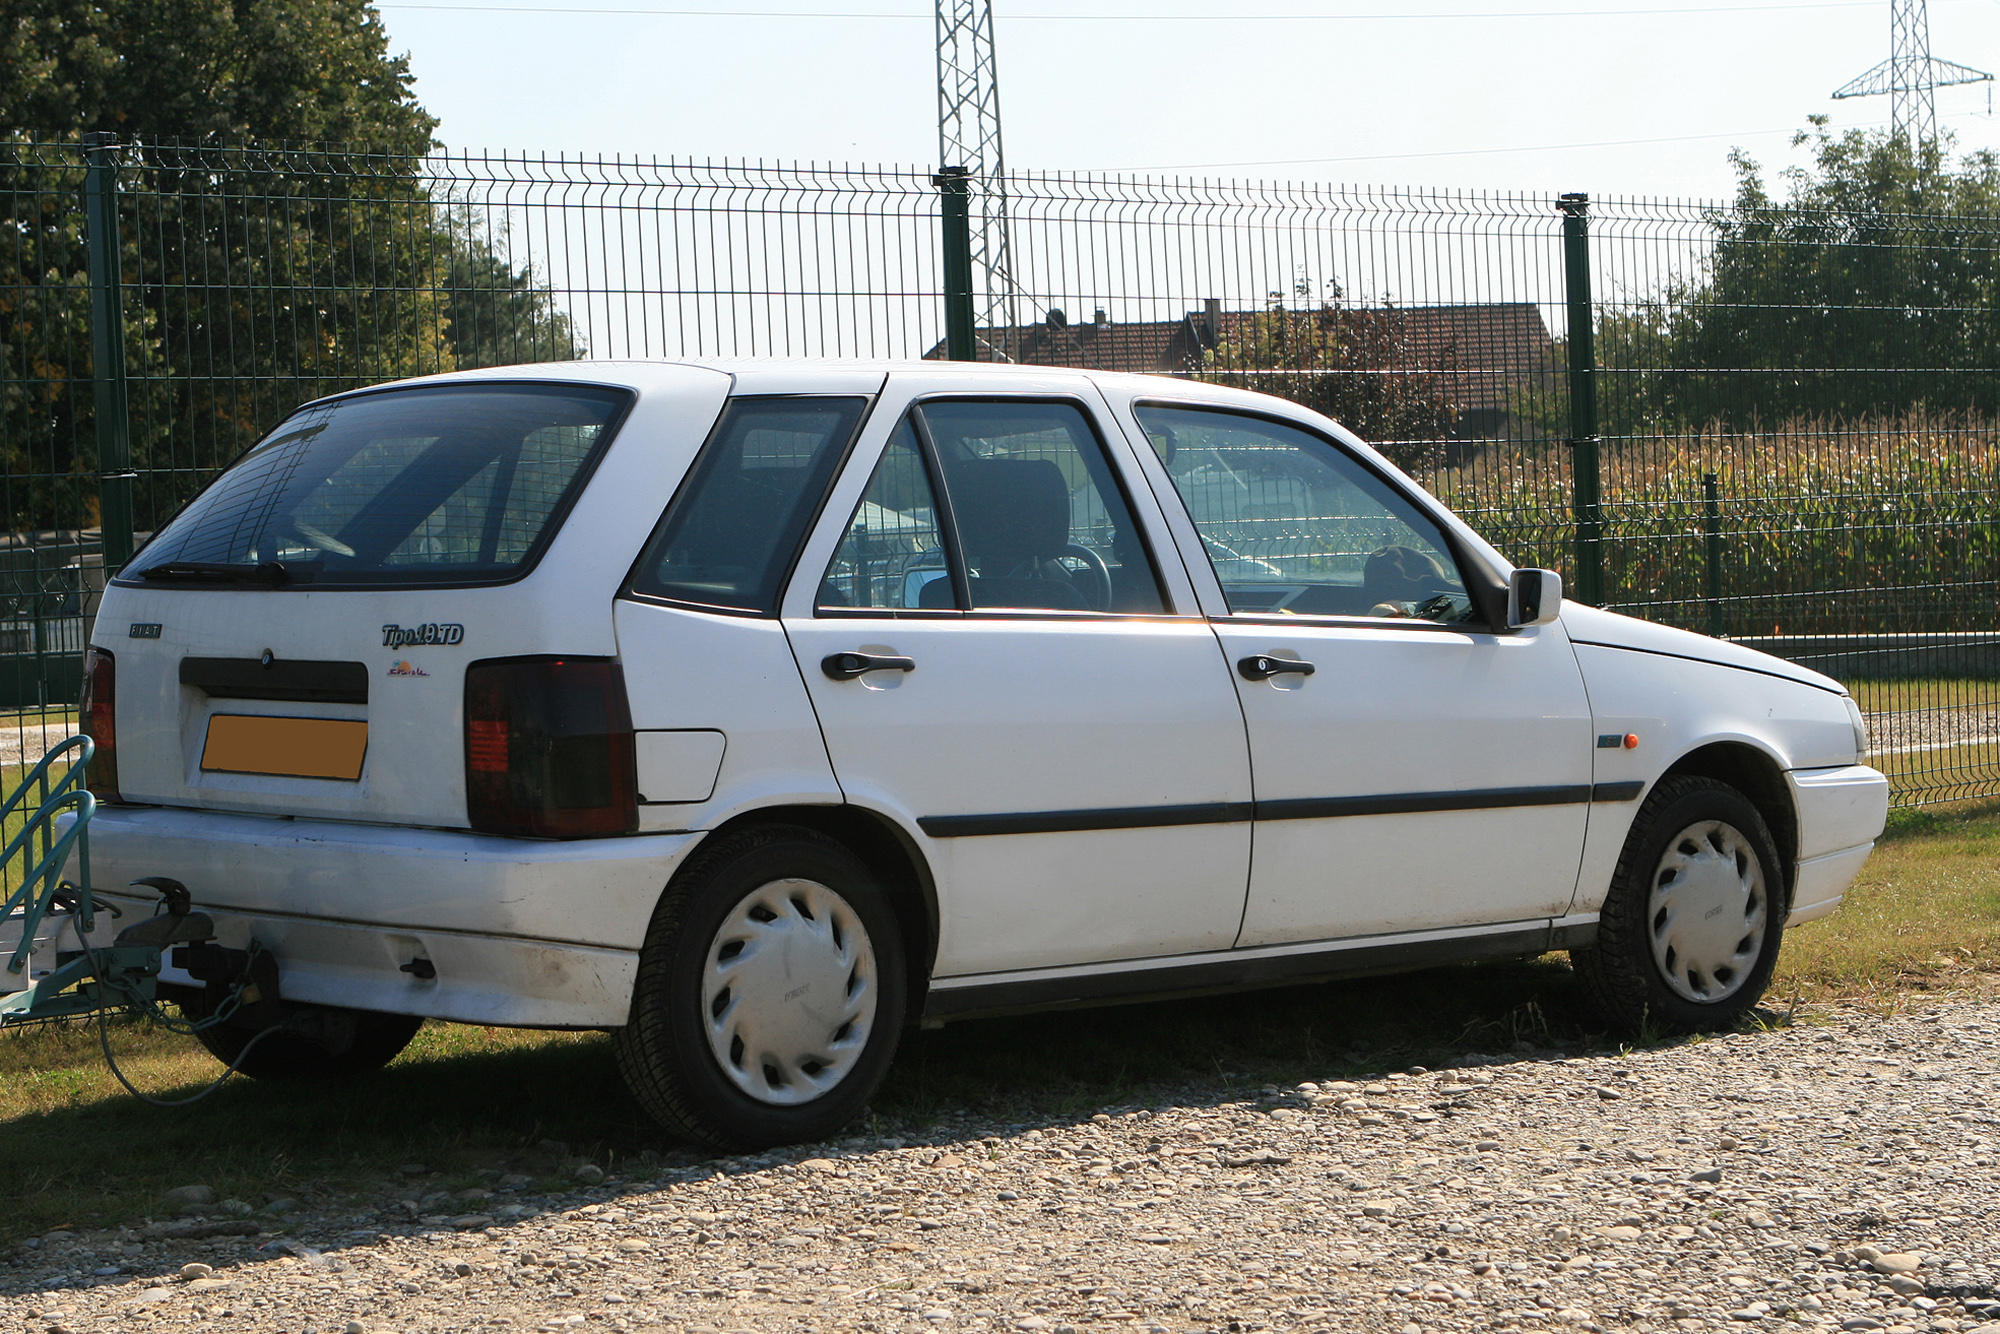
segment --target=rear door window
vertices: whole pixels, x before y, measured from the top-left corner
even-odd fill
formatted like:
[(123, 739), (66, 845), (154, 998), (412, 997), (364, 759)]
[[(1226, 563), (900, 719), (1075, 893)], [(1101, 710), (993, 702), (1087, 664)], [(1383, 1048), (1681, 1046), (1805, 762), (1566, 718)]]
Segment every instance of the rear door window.
[[(819, 608), (836, 615), (845, 609), (1023, 611), (1159, 615), (1166, 607), (1155, 568), (1109, 459), (1083, 410), (1071, 402), (1040, 400), (932, 400), (916, 406), (898, 426), (819, 588)], [(942, 517), (935, 489), (942, 482)]]
[(227, 584), (239, 577), (275, 585), (308, 584), (320, 587), (430, 586), (504, 581), (525, 574), (552, 538), (632, 398), (628, 391), (568, 384), (463, 384), (396, 390), (341, 399), (303, 409), (219, 477), (138, 555), (122, 576), (154, 583)]

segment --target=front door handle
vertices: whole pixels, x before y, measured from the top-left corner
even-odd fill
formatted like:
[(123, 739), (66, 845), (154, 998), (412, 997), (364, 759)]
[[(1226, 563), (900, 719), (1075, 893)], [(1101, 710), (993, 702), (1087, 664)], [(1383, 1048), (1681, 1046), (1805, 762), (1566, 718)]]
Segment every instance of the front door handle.
[(903, 656), (875, 655), (857, 651), (844, 651), (831, 654), (821, 660), (822, 672), (831, 679), (844, 681), (853, 680), (873, 671), (886, 670), (913, 671), (916, 665), (913, 659)]
[(1313, 663), (1306, 661), (1260, 654), (1247, 656), (1237, 662), (1238, 673), (1247, 680), (1262, 681), (1278, 675), (1292, 673), (1307, 676), (1314, 674), (1317, 669)]

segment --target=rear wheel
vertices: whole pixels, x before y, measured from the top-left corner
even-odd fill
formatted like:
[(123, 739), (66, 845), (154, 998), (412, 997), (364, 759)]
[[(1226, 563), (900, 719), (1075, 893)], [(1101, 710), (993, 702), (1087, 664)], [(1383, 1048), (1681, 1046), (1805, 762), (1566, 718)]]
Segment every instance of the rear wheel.
[(1785, 880), (1774, 840), (1762, 816), (1741, 792), (1713, 779), (1684, 776), (1661, 780), (1634, 822), (1601, 914), (1594, 946), (1571, 951), (1574, 965), (1595, 1005), (1619, 1028), (1630, 1031), (1649, 1026), (1680, 1032), (1730, 1027), (1763, 996), (1777, 958), (1785, 912)]
[(882, 888), (863, 863), (842, 845), (806, 828), (774, 826), (731, 833), (702, 848), (676, 876), (657, 908), (643, 949), (630, 1015), (614, 1042), (621, 1073), (639, 1101), (661, 1124), (711, 1148), (732, 1151), (826, 1138), (852, 1119), (878, 1087), (895, 1052), (907, 1002), (904, 963), (895, 915)]
[[(383, 1068), (405, 1049), (422, 1025), (422, 1017), (328, 1007), (316, 1007), (294, 1013), (281, 1030), (261, 1037), (256, 1030), (224, 1024), (197, 1031), (196, 1038), (224, 1065), (234, 1065), (240, 1058), (239, 1073), (263, 1080), (317, 1080), (349, 1078)], [(181, 1006), (190, 1019), (206, 1017), (206, 1007), (197, 1001)]]

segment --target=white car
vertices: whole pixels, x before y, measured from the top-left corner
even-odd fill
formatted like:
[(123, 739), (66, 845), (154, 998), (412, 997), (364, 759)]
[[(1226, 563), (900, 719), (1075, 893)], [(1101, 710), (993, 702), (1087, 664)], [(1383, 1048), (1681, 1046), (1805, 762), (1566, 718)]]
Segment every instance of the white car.
[(854, 1115), (881, 1080), (904, 1025), (1000, 1011), (1265, 985), (1566, 949), (1613, 1025), (1727, 1026), (1765, 990), (1784, 927), (1831, 912), (1873, 846), (1888, 804), (1854, 701), (1825, 676), (1734, 645), (1563, 601), (1555, 574), (1514, 568), (1466, 526), (1339, 425), (1280, 399), (1166, 378), (953, 363), (597, 362), (462, 372), (341, 395), (302, 407), (191, 502), (111, 582), (95, 624), (84, 713), (97, 743), (94, 879), (144, 916), (143, 876), (180, 880), (217, 925), (214, 949), (174, 954), (164, 990), (196, 1016), (221, 1008), (235, 981), (215, 958), (252, 951), (279, 989), (202, 1036), (256, 1076), (353, 1073), (391, 1060), (425, 1016), (486, 1025), (609, 1030), (634, 1093), (666, 1125), (715, 1147), (824, 1138)]

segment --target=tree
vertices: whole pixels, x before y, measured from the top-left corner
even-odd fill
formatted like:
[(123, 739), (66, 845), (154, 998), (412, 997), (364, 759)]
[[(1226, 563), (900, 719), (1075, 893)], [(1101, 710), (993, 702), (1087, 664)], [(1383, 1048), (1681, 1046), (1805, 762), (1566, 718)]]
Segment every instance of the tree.
[(510, 265), (469, 212), (434, 196), (423, 170), (436, 122), (415, 100), (407, 59), (391, 55), (378, 14), (362, 0), (0, 0), (0, 226), (12, 225), (0, 257), (0, 448), (7, 471), (6, 522), (18, 530), (94, 523), (95, 451), (79, 156), (72, 146), (80, 132), (109, 132), (119, 139), (124, 294), (138, 526), (151, 527), (298, 402), (335, 390), (409, 374), (582, 354), (567, 318), (527, 267)]
[(1265, 310), (1237, 320), (1204, 356), (1197, 378), (1287, 398), (1336, 419), (1374, 444), (1399, 467), (1416, 472), (1439, 464), (1457, 411), (1446, 389), (1448, 366), (1421, 365), (1407, 323), (1395, 308), (1357, 309), (1342, 305), (1338, 289), (1318, 306), (1290, 308), (1273, 292)]
[(1816, 116), (1813, 130), (1794, 141), (1813, 145), (1814, 165), (1786, 173), (1787, 197), (1778, 202), (1766, 191), (1759, 166), (1739, 152), (1732, 155), (1739, 182), (1734, 203), (1707, 215), (1718, 240), (1700, 276), (1670, 288), (1654, 314), (1658, 361), (1646, 374), (1645, 396), (1656, 413), (1683, 426), (1784, 420), (1805, 416), (1849, 419), (1912, 409), (1995, 409), (2000, 352), (2000, 159), (1984, 149), (1950, 165), (1946, 145), (1857, 130), (1834, 136)]
[(537, 280), (530, 266), (514, 267), (506, 256), (508, 236), (504, 230), (496, 235), (486, 228), (476, 208), (461, 201), (440, 210), (438, 220), (448, 253), (445, 286), (446, 336), (455, 365), (462, 369), (500, 365), (582, 358), (586, 349), (569, 316), (557, 307), (552, 292)]
[(363, 0), (0, 0), (0, 124), (11, 136), (67, 141), (83, 131), (104, 131), (137, 142), (268, 143), (283, 141), (366, 146), (393, 154), (419, 156), (430, 149), (436, 122), (415, 100), (407, 57), (391, 56), (379, 15)]

